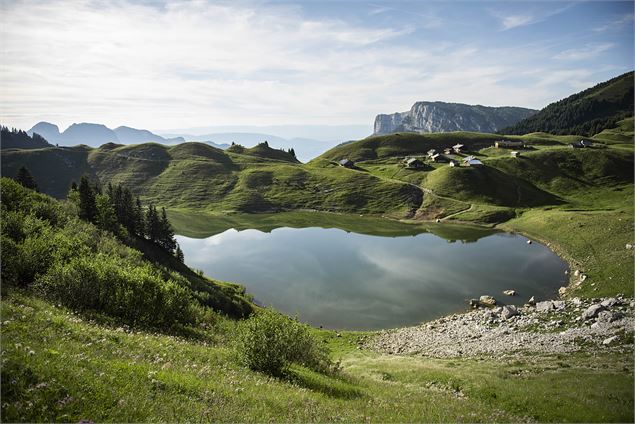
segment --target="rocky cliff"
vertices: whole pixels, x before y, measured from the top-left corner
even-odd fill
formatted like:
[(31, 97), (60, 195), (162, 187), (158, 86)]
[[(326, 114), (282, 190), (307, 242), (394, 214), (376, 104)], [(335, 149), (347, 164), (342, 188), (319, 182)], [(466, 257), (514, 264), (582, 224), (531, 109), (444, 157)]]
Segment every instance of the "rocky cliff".
[(512, 125), (536, 113), (536, 110), (517, 107), (489, 107), (478, 105), (471, 105), (456, 103), (434, 102), (416, 102), (409, 111), (391, 114), (381, 114), (376, 117), (374, 125), (374, 134), (378, 135), (404, 131), (411, 132), (427, 132), (471, 131), (493, 133), (504, 127)]

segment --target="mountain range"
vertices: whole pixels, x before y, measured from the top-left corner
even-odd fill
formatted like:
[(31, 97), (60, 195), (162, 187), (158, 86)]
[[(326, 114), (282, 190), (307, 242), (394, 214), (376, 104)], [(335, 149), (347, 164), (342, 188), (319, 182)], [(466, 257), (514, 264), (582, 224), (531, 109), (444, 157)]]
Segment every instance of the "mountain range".
[(374, 127), (374, 135), (380, 135), (401, 132), (415, 132), (426, 133), (437, 132), (466, 131), (490, 133), (494, 133), (505, 127), (512, 125), (536, 113), (536, 110), (518, 107), (492, 107), (454, 103), (421, 101), (415, 103), (409, 111), (390, 114), (380, 114), (375, 118)]
[(180, 143), (186, 141), (182, 137), (166, 138), (145, 130), (122, 126), (112, 129), (102, 124), (90, 123), (74, 123), (61, 133), (57, 125), (47, 122), (39, 122), (26, 132), (31, 136), (35, 133), (45, 138), (48, 142), (65, 146), (71, 146), (80, 144), (84, 144), (93, 147), (97, 147), (105, 143), (136, 144), (148, 142), (171, 143)]

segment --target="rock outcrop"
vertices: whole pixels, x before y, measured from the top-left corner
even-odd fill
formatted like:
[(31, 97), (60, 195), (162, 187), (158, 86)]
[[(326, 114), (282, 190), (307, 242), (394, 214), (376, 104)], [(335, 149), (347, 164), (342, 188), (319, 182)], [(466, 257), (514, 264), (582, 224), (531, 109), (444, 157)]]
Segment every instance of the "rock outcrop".
[(376, 117), (374, 125), (374, 134), (379, 135), (403, 131), (428, 133), (433, 132), (469, 131), (493, 133), (503, 128), (514, 124), (536, 113), (536, 110), (517, 107), (489, 107), (478, 105), (471, 105), (456, 103), (434, 102), (422, 102), (415, 103), (409, 111), (391, 114), (381, 114)]

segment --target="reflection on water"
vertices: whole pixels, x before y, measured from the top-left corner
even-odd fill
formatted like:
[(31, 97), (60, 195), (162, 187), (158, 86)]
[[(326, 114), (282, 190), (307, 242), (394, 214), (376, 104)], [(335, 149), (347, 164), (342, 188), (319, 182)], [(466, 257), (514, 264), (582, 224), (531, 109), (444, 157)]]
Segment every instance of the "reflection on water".
[[(328, 328), (365, 329), (389, 328), (414, 324), (466, 308), (466, 300), (488, 293), (507, 303), (523, 304), (533, 295), (539, 299), (553, 296), (558, 287), (566, 283), (566, 264), (547, 248), (537, 243), (528, 245), (524, 237), (502, 233), (496, 233), (469, 243), (444, 239), (429, 233), (398, 237), (382, 237), (350, 233), (337, 229), (307, 228), (297, 229), (284, 227), (266, 233), (256, 230), (237, 231), (232, 229), (205, 239), (195, 239), (177, 236), (189, 266), (201, 269), (214, 278), (243, 284), (261, 303), (272, 306), (288, 314), (298, 314), (303, 321)], [(515, 289), (520, 296), (506, 297), (501, 292), (507, 289)]]

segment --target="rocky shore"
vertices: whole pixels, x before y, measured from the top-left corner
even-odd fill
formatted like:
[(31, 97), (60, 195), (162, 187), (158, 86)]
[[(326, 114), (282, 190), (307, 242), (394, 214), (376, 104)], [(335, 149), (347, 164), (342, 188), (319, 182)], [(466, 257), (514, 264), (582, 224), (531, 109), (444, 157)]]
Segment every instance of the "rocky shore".
[(583, 350), (588, 348), (633, 351), (633, 337), (635, 300), (620, 296), (609, 298), (552, 300), (529, 304), (522, 307), (487, 305), (480, 302), (469, 312), (451, 315), (417, 326), (384, 331), (361, 342), (364, 347), (388, 354), (417, 355), (432, 357), (475, 357), (484, 355), (498, 357), (518, 353), (558, 354)]

